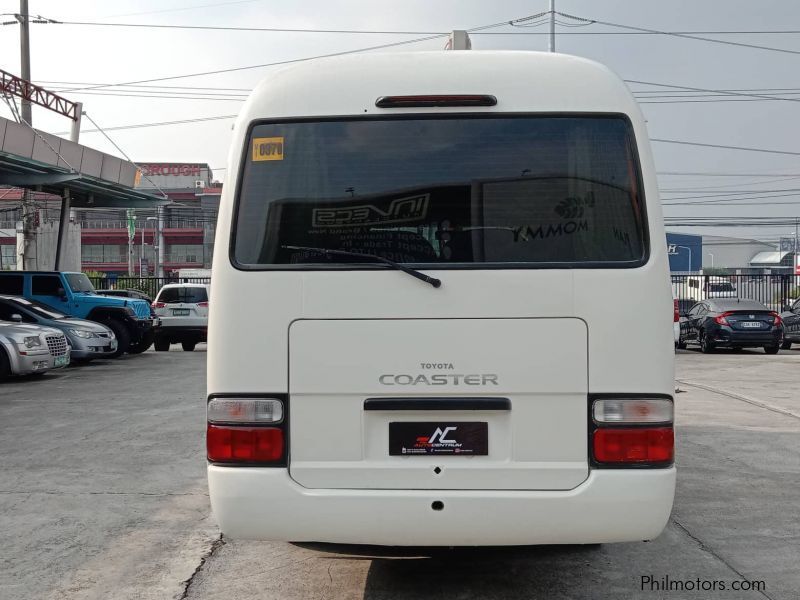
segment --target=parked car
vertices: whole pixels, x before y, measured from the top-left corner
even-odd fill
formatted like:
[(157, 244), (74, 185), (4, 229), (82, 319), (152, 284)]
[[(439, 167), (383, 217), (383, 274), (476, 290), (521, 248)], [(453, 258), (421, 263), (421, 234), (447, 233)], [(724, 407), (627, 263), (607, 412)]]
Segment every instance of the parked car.
[(695, 304), (681, 321), (681, 344), (698, 344), (702, 352), (709, 353), (720, 347), (739, 349), (747, 347), (763, 347), (767, 354), (774, 354), (778, 352), (784, 339), (784, 328), (781, 316), (758, 301), (744, 299), (708, 299)]
[(117, 349), (117, 340), (111, 329), (99, 323), (83, 319), (72, 318), (67, 315), (38, 302), (19, 297), (6, 296), (0, 295), (0, 320), (22, 323), (32, 323), (60, 330), (66, 337), (71, 349), (71, 356), (72, 360), (85, 362), (100, 357), (110, 357)]
[(735, 298), (739, 295), (736, 286), (727, 278), (720, 276), (711, 276), (697, 275), (686, 277), (686, 287), (681, 288), (679, 295), (690, 298), (695, 301), (717, 298)]
[(673, 330), (675, 349), (679, 348), (681, 345), (680, 326), (680, 322), (679, 301), (675, 298), (673, 298)]
[(0, 380), (12, 375), (41, 374), (53, 369), (65, 368), (70, 363), (70, 349), (66, 338), (63, 333), (59, 330), (34, 324), (19, 323), (0, 321)]
[(156, 315), (162, 322), (154, 341), (154, 347), (156, 351), (168, 351), (171, 343), (181, 343), (183, 350), (192, 352), (198, 342), (205, 342), (207, 338), (210, 286), (206, 284), (190, 284), (168, 284), (162, 287), (152, 305)]
[(148, 302), (148, 304), (152, 303), (152, 298), (143, 292), (132, 289), (105, 289), (101, 290), (95, 290), (98, 295), (108, 296), (130, 298), (140, 299)]
[(124, 353), (141, 353), (148, 349), (152, 343), (157, 329), (158, 321), (151, 314), (150, 306), (143, 300), (132, 298), (120, 298), (98, 295), (87, 276), (83, 273), (50, 271), (0, 271), (0, 294), (18, 296), (37, 301), (49, 307), (73, 317), (90, 320), (103, 324), (113, 331), (117, 340), (117, 349), (111, 356), (118, 356)]
[(793, 343), (800, 343), (800, 298), (793, 301), (781, 315), (784, 326), (784, 341), (782, 345), (782, 349), (790, 349)]

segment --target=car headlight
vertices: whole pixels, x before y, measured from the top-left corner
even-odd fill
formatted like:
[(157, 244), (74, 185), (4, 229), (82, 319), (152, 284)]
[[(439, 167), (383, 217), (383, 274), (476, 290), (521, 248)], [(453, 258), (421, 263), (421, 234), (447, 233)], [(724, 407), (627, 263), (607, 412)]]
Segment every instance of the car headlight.
[(30, 349), (37, 347), (41, 347), (42, 345), (41, 339), (37, 336), (28, 336), (23, 339), (25, 346)]
[(70, 329), (69, 332), (80, 338), (86, 339), (96, 337), (96, 334), (92, 331), (80, 329)]

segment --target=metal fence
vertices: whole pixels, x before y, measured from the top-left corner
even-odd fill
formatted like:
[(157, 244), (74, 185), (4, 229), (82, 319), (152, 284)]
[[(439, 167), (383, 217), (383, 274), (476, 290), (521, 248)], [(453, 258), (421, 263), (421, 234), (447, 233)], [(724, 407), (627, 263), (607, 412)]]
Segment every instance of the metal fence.
[(717, 298), (730, 298), (751, 299), (763, 303), (771, 309), (781, 311), (784, 306), (800, 296), (800, 276), (789, 274), (735, 275), (703, 275), (685, 274), (671, 276), (673, 293), (674, 297), (688, 304), (692, 301)]
[(135, 290), (141, 292), (154, 299), (158, 292), (165, 284), (182, 283), (210, 284), (211, 280), (207, 277), (149, 277), (127, 276), (121, 276), (117, 277), (89, 277), (95, 289), (102, 290), (108, 290), (112, 289), (121, 290)]

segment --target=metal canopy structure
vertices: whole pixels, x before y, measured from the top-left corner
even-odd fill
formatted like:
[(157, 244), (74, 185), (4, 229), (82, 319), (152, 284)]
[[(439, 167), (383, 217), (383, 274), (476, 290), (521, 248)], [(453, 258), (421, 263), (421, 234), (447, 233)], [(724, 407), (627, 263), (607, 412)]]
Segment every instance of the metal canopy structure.
[(64, 251), (69, 220), (69, 212), (72, 207), (89, 208), (154, 208), (170, 202), (167, 198), (135, 189), (134, 185), (140, 175), (137, 166), (133, 163), (62, 138), (32, 128), (25, 124), (0, 118), (0, 184), (51, 193), (62, 198), (61, 213), (55, 269), (59, 268)]

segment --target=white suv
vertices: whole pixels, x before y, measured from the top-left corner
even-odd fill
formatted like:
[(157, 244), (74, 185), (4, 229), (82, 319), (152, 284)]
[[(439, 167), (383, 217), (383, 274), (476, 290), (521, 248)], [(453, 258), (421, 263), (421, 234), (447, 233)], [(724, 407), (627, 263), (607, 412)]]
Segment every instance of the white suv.
[(168, 351), (172, 343), (181, 343), (184, 351), (193, 351), (198, 342), (205, 342), (207, 338), (208, 312), (210, 293), (210, 286), (206, 284), (187, 284), (168, 284), (162, 287), (152, 305), (156, 315), (161, 319), (161, 326), (154, 340), (154, 347), (156, 351)]

